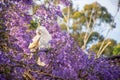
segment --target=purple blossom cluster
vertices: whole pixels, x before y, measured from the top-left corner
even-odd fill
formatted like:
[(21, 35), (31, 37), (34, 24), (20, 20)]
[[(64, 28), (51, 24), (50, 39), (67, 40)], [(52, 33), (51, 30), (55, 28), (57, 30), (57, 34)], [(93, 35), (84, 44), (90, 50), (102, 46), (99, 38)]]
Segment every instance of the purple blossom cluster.
[(56, 24), (56, 19), (57, 21), (58, 16), (62, 17), (62, 12), (60, 11), (60, 7), (58, 6), (56, 6), (52, 4), (48, 3), (48, 6), (43, 5), (42, 4), (36, 12), (36, 14), (39, 18), (40, 17), (41, 22), (40, 20), (41, 24), (41, 25), (46, 26), (44, 25), (48, 26), (46, 25), (51, 24), (51, 26), (54, 24)]
[[(55, 5), (49, 3), (49, 6), (41, 5), (40, 4), (40, 8), (36, 11), (35, 15), (39, 16), (41, 21), (40, 21), (42, 26), (46, 27), (46, 28), (52, 36), (52, 40), (50, 41), (51, 47), (50, 49), (46, 49), (38, 50), (32, 54), (28, 48), (28, 46), (32, 40), (33, 36), (35, 35), (35, 31), (34, 30), (30, 30), (28, 26), (29, 25), (31, 20), (32, 20), (32, 16), (29, 15), (25, 12), (30, 8), (31, 4), (27, 5), (28, 4), (24, 3), (18, 1), (17, 3), (6, 8), (0, 13), (3, 13), (1, 18), (0, 19), (4, 20), (2, 27), (4, 28), (0, 28), (0, 31), (4, 32), (8, 31), (8, 33), (4, 33), (10, 37), (4, 39), (4, 37), (0, 35), (0, 44), (3, 43), (7, 43), (7, 51), (2, 50), (2, 47), (4, 47), (4, 45), (0, 45), (0, 79), (3, 80), (29, 80), (27, 79), (34, 80), (84, 80), (119, 80), (120, 78), (120, 67), (115, 65), (110, 66), (109, 61), (108, 61), (104, 58), (100, 58), (96, 59), (93, 53), (89, 52), (90, 55), (86, 55), (76, 43), (72, 37), (67, 33), (61, 31), (57, 21), (58, 16), (61, 16), (61, 12), (59, 6), (53, 6)], [(45, 66), (41, 66), (37, 64), (37, 60), (40, 56), (40, 61), (45, 63)], [(6, 40), (6, 42), (3, 41)]]
[(64, 4), (66, 6), (71, 6), (72, 5), (72, 1), (70, 0), (60, 0), (62, 4)]
[[(6, 14), (4, 16), (5, 20), (6, 18), (5, 22), (5, 26), (7, 26), (7, 30), (11, 31), (8, 33), (17, 40), (13, 42), (20, 47), (20, 49), (21, 47), (24, 53), (29, 53), (29, 50), (27, 48), (30, 42), (31, 42), (31, 38), (33, 34), (34, 36), (34, 32), (29, 30), (28, 25), (30, 22), (31, 18), (28, 14), (27, 16), (25, 9), (26, 10), (29, 8), (24, 8), (27, 6), (24, 7), (23, 5), (19, 4), (20, 6), (16, 5), (18, 6), (13, 6), (8, 8), (5, 12)], [(22, 5), (23, 9), (21, 9), (21, 7)]]

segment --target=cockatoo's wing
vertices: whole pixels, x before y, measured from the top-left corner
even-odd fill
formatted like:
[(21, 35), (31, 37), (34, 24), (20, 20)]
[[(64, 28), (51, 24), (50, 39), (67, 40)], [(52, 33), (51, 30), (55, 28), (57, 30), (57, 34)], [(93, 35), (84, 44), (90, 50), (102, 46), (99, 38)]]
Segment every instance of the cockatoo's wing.
[(33, 43), (35, 41), (39, 41), (41, 35), (37, 35), (32, 39)]
[(39, 41), (39, 49), (44, 48), (49, 48), (50, 46), (49, 41), (52, 40), (52, 37), (46, 28), (41, 26), (42, 27), (38, 27), (38, 31), (41, 31), (41, 35)]
[(41, 35), (37, 35), (31, 40), (34, 42), (30, 43), (31, 44), (27, 47), (30, 49), (32, 49), (38, 47), (40, 36)]

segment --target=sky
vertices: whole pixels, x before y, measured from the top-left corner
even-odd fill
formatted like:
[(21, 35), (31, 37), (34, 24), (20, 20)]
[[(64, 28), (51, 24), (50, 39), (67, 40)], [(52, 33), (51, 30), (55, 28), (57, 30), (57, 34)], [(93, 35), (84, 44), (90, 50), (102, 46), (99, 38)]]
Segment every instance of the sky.
[[(77, 7), (78, 6), (80, 10), (82, 10), (85, 4), (90, 4), (96, 1), (103, 6), (107, 8), (108, 12), (111, 13), (112, 16), (116, 16), (115, 15), (117, 11), (117, 8), (118, 0), (73, 0), (74, 7)], [(115, 40), (119, 43), (120, 43), (120, 9), (115, 18), (116, 25), (116, 28), (111, 31), (108, 36), (108, 38), (111, 38)], [(103, 34), (105, 34), (104, 32)]]

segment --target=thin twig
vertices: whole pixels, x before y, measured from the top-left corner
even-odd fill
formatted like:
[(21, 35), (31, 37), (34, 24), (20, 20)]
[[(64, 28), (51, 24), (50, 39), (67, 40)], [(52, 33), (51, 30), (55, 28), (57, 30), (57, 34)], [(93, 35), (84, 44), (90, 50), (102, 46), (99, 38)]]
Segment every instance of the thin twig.
[(29, 72), (29, 70), (28, 70), (24, 72), (23, 76), (26, 80), (30, 80), (28, 79), (32, 80), (36, 80)]
[[(84, 38), (84, 45), (83, 43), (82, 49), (85, 49), (86, 45), (85, 47), (87, 40), (86, 42), (87, 35), (88, 37), (88, 32), (86, 31)], [(87, 25), (87, 31), (89, 29), (92, 19), (93, 13), (92, 15), (92, 11), (90, 17), (89, 22), (88, 20), (86, 27)], [(87, 20), (87, 19), (86, 18), (86, 20)]]
[(34, 71), (30, 70), (30, 72), (35, 72), (39, 74), (41, 74), (52, 77), (53, 78), (64, 80), (66, 80), (60, 77), (56, 76), (55, 76), (52, 74), (51, 74), (44, 72), (38, 71)]

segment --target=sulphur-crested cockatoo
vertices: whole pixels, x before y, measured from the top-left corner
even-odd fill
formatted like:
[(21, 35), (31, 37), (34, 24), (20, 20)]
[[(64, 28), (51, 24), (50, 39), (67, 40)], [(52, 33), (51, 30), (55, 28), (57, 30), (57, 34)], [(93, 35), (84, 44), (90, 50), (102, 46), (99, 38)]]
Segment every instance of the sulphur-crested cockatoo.
[(36, 30), (36, 34), (34, 38), (31, 40), (34, 42), (30, 43), (30, 44), (28, 48), (32, 51), (36, 51), (36, 49), (40, 49), (39, 50), (42, 48), (50, 48), (50, 46), (49, 41), (52, 40), (52, 36), (51, 36), (46, 28), (42, 26), (38, 26), (38, 28)]
[[(36, 34), (34, 38), (31, 40), (34, 42), (30, 43), (30, 44), (28, 48), (32, 51), (30, 52), (35, 52), (37, 48), (38, 49), (40, 50), (42, 48), (50, 48), (50, 46), (49, 41), (52, 40), (52, 37), (49, 33), (45, 27), (41, 26), (39, 26), (36, 30)], [(40, 66), (44, 66), (47, 65), (43, 62), (41, 62), (40, 57), (38, 57), (37, 64)]]

